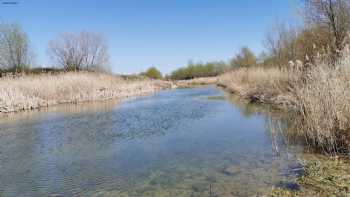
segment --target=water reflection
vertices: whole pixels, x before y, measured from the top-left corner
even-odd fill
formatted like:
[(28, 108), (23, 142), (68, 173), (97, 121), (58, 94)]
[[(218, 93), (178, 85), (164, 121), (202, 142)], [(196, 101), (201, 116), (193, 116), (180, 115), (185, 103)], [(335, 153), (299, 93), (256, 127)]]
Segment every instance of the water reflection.
[(13, 116), (0, 120), (0, 194), (7, 196), (44, 196), (56, 194), (62, 195), (105, 196), (207, 196), (211, 185), (213, 195), (226, 196), (230, 195), (239, 196), (262, 195), (276, 185), (285, 183), (292, 184), (296, 174), (292, 169), (298, 168), (295, 157), (299, 150), (291, 145), (287, 147), (281, 133), (273, 130), (271, 126), (278, 126), (274, 120), (248, 105), (231, 98), (224, 100), (224, 93), (214, 87), (204, 87), (192, 89), (182, 89), (162, 92), (150, 97), (144, 97), (120, 103), (107, 102), (88, 105), (67, 105), (38, 112), (31, 112), (26, 115)]

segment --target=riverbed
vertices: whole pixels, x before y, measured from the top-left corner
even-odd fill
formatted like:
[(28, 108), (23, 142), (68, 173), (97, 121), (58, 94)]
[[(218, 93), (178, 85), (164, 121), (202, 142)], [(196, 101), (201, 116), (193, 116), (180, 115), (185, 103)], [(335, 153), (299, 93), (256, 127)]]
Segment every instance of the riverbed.
[(31, 111), (3, 116), (0, 121), (0, 196), (177, 196), (250, 196), (263, 195), (277, 187), (297, 189), (296, 178), (302, 174), (301, 168), (297, 158), (302, 152), (302, 147), (287, 144), (281, 133), (274, 128), (280, 128), (280, 122), (270, 115), (246, 106), (214, 86), (161, 91), (151, 96), (141, 97), (122, 102), (111, 101), (81, 104), (60, 105), (37, 111)]

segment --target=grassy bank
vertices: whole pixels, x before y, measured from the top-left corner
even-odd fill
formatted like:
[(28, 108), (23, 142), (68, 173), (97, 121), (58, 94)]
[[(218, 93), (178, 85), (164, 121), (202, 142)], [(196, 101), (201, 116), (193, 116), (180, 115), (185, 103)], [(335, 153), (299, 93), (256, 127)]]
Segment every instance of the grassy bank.
[(305, 174), (299, 178), (298, 177), (297, 183), (302, 186), (299, 190), (294, 191), (286, 189), (280, 188), (274, 188), (269, 196), (275, 197), (280, 196), (285, 196), (289, 197), (296, 196), (350, 196), (350, 164), (348, 159), (338, 158), (339, 157), (330, 158), (323, 156), (306, 155), (302, 162), (305, 170)]
[(138, 79), (128, 80), (114, 75), (99, 73), (83, 72), (75, 73), (63, 73), (55, 75), (44, 74), (42, 75), (14, 77), (0, 78), (0, 112), (15, 112), (23, 110), (32, 109), (63, 103), (73, 103), (113, 99), (122, 99), (130, 97), (149, 94), (159, 90), (169, 88), (170, 88), (172, 83), (158, 80)]

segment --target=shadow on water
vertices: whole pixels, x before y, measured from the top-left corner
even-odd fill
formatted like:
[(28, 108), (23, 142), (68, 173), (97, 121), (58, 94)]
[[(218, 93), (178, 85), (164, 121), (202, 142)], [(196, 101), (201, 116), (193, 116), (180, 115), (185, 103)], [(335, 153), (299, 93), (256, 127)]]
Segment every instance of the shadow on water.
[(210, 86), (190, 89), (182, 89), (159, 92), (153, 96), (139, 98), (120, 103), (112, 101), (79, 105), (64, 105), (41, 111), (24, 113), (1, 118), (0, 126), (0, 195), (9, 196), (37, 196), (58, 195), (69, 196), (73, 195), (94, 196), (241, 196), (262, 195), (277, 186), (296, 189), (295, 180), (302, 172), (296, 158), (303, 151), (299, 146), (289, 145), (281, 131), (285, 125), (280, 117), (263, 111), (227, 95), (215, 87)]

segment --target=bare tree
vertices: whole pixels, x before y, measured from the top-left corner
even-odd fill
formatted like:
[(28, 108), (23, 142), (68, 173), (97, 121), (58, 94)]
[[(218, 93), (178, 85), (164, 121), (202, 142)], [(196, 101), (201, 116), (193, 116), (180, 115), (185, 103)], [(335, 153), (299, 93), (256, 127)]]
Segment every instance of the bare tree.
[(313, 63), (321, 57), (319, 56), (328, 56), (327, 51), (329, 47), (329, 33), (325, 29), (318, 26), (311, 27), (307, 26), (302, 27), (298, 26), (287, 25), (286, 23), (277, 23), (272, 29), (271, 31), (266, 34), (265, 42), (264, 43), (267, 50), (267, 55), (265, 58), (264, 65), (284, 66), (288, 65), (288, 62), (298, 60), (304, 63)]
[(49, 53), (51, 57), (58, 65), (62, 67), (66, 70), (73, 70), (78, 71), (78, 70), (101, 71), (105, 71), (107, 66), (109, 57), (108, 58), (107, 47), (103, 38), (100, 34), (88, 32), (82, 32), (78, 34), (70, 33), (62, 33), (54, 40), (49, 43)]
[(66, 70), (79, 70), (80, 66), (80, 64), (78, 64), (79, 60), (80, 59), (81, 59), (77, 53), (77, 45), (75, 35), (71, 33), (61, 33), (54, 41), (50, 41), (49, 46), (49, 52), (51, 57), (58, 65), (62, 67)]
[(26, 34), (19, 25), (15, 24), (11, 24), (1, 23), (0, 26), (0, 68), (5, 69), (11, 69), (15, 71), (22, 71), (31, 64), (33, 59), (33, 55), (30, 51), (29, 46), (29, 42), (28, 38)]
[(271, 31), (266, 34), (266, 37), (264, 43), (269, 55), (273, 58), (274, 62), (272, 62), (278, 66), (282, 66), (286, 65), (288, 61), (294, 60), (297, 59), (298, 54), (297, 43), (296, 41), (300, 33), (298, 29), (297, 28), (292, 26), (285, 23), (275, 23), (277, 24), (273, 27)]
[(343, 48), (345, 39), (350, 29), (350, 0), (305, 0), (305, 9), (306, 9), (305, 13), (307, 21), (310, 25), (321, 27), (325, 29), (329, 32), (329, 43), (333, 59), (335, 59), (339, 57), (340, 52)]
[(81, 32), (78, 37), (78, 42), (80, 46), (81, 53), (84, 58), (82, 63), (83, 69), (97, 71), (101, 71), (107, 69), (105, 68), (108, 62), (109, 57), (107, 54), (107, 46), (106, 46), (104, 38), (99, 34), (90, 32)]

